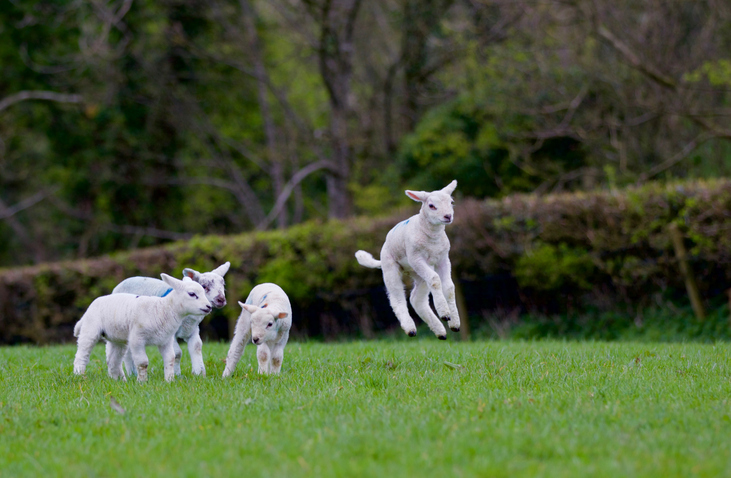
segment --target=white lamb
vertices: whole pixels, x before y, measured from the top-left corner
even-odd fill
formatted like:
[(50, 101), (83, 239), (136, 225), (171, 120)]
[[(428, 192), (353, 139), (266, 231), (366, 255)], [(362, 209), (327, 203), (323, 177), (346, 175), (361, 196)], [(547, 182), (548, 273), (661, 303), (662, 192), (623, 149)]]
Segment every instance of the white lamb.
[(278, 285), (271, 283), (263, 283), (254, 287), (247, 298), (245, 303), (238, 302), (242, 310), (237, 322), (233, 339), (226, 360), (226, 365), (223, 374), (224, 378), (231, 375), (240, 359), (246, 345), (251, 339), (257, 346), (258, 372), (262, 374), (279, 373), (282, 365), (284, 348), (288, 340), (292, 322), (292, 309), (287, 295)]
[(74, 373), (78, 375), (84, 374), (93, 346), (102, 338), (106, 340), (108, 345), (107, 363), (109, 375), (115, 379), (121, 378), (126, 380), (122, 367), (122, 359), (129, 348), (140, 382), (147, 381), (148, 359), (145, 350), (146, 345), (157, 345), (163, 358), (165, 381), (172, 381), (174, 377), (174, 335), (186, 316), (197, 313), (209, 313), (212, 308), (201, 285), (187, 278), (183, 281), (161, 273), (162, 280), (174, 290), (165, 297), (142, 296), (122, 293), (103, 296), (94, 300), (74, 328), (74, 336), (78, 337), (78, 347), (74, 362)]
[[(180, 328), (176, 331), (174, 344), (175, 358), (175, 375), (181, 375), (180, 365), (182, 354), (177, 338), (184, 339), (187, 343), (191, 359), (193, 375), (206, 375), (202, 352), (202, 343), (199, 326), (206, 314), (197, 312), (184, 318)], [(183, 275), (200, 284), (204, 289), (206, 298), (217, 308), (221, 308), (226, 305), (224, 276), (229, 270), (230, 262), (228, 262), (209, 272), (201, 273), (189, 268), (183, 269)], [(171, 287), (161, 280), (147, 277), (131, 277), (123, 281), (115, 287), (112, 293), (129, 293), (139, 295), (164, 297), (171, 291)], [(124, 356), (124, 363), (128, 374), (132, 375), (136, 373), (130, 352)], [(110, 352), (110, 346), (107, 346), (107, 356)]]
[(413, 278), (414, 286), (410, 296), (410, 303), (419, 316), (424, 320), (439, 339), (446, 340), (446, 330), (430, 307), (428, 297), (431, 292), (436, 311), (443, 320), (448, 321), (452, 331), (460, 331), (460, 320), (455, 300), (455, 288), (451, 276), (451, 266), (448, 255), (450, 243), (445, 231), (445, 226), (453, 221), (453, 202), (451, 195), (458, 184), (455, 180), (441, 190), (430, 192), (406, 190), (406, 195), (412, 199), (422, 203), (420, 213), (398, 224), (389, 231), (381, 251), (381, 261), (375, 260), (370, 253), (360, 250), (354, 254), (361, 265), (372, 268), (381, 268), (390, 303), (404, 331), (410, 336), (416, 336), (416, 326), (408, 311), (404, 289), (403, 275), (408, 274)]

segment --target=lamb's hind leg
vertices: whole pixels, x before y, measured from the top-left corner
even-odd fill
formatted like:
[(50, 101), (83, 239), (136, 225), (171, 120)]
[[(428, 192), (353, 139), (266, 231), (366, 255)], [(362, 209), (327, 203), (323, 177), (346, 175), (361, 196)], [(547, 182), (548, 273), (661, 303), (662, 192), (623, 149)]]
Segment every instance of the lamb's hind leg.
[(455, 286), (451, 276), (451, 263), (446, 255), (437, 265), (436, 270), (441, 279), (442, 285), (442, 290), (450, 311), (450, 316), (449, 323), (450, 329), (456, 332), (460, 330), (461, 323), (456, 302), (456, 297)]
[(446, 340), (446, 330), (440, 321), (432, 311), (428, 301), (429, 289), (426, 283), (419, 278), (415, 278), (415, 284), (410, 296), (410, 302), (413, 308), (440, 340)]
[(408, 335), (412, 337), (416, 335), (416, 326), (408, 311), (402, 274), (397, 263), (387, 259), (382, 256), (382, 270), (384, 281), (388, 294), (390, 304), (399, 321), (402, 328)]
[(74, 361), (74, 374), (79, 375), (84, 375), (90, 356), (92, 350), (94, 346), (99, 340), (101, 337), (101, 332), (89, 333), (83, 333), (87, 331), (82, 329), (77, 342), (77, 352)]

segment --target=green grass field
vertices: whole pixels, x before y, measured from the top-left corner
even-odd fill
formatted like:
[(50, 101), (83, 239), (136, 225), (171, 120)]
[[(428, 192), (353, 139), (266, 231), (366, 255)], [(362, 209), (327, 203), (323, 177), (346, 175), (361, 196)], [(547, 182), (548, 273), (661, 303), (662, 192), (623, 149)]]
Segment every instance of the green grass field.
[[(254, 347), (249, 345), (233, 379), (221, 380), (227, 344), (204, 345), (208, 378), (191, 377), (188, 356), (184, 351), (184, 377), (171, 384), (163, 382), (160, 353), (150, 348), (151, 372), (148, 384), (114, 382), (106, 376), (102, 344), (95, 348), (85, 379), (71, 374), (75, 346), (0, 348), (0, 476), (338, 476), (722, 476), (731, 475), (731, 345), (546, 342), (443, 342), (428, 338), (412, 341), (384, 341), (335, 344), (289, 343), (281, 377), (261, 377), (256, 374)], [(123, 415), (109, 406), (112, 395), (126, 411)]]

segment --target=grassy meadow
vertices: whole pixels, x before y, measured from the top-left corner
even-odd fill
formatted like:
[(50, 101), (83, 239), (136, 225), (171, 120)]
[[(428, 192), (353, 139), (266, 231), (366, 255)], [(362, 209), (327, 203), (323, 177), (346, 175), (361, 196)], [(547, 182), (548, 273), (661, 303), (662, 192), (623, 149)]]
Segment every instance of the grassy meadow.
[[(74, 346), (0, 348), (0, 476), (21, 476), (359, 476), (719, 476), (731, 473), (731, 344), (664, 344), (540, 341), (439, 342), (430, 336), (412, 340), (337, 343), (289, 343), (281, 377), (257, 376), (253, 346), (248, 347), (232, 379), (221, 380), (227, 344), (209, 343), (204, 346), (208, 378), (191, 377), (189, 358), (184, 350), (183, 378), (169, 384), (163, 381), (160, 354), (154, 349), (148, 350), (152, 365), (149, 383), (115, 382), (106, 376), (103, 345), (96, 346), (85, 378), (71, 375)], [(121, 408), (110, 407), (112, 396)]]

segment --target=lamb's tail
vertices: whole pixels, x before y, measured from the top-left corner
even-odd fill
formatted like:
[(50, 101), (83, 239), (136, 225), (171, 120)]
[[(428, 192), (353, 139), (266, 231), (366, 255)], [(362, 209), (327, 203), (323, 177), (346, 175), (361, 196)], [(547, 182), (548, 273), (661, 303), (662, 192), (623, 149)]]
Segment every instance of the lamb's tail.
[(359, 264), (366, 267), (381, 269), (381, 261), (374, 259), (371, 254), (362, 250), (360, 250), (355, 253), (355, 256)]
[(84, 317), (82, 315), (82, 317), (75, 325), (73, 333), (74, 337), (79, 337), (80, 331)]

